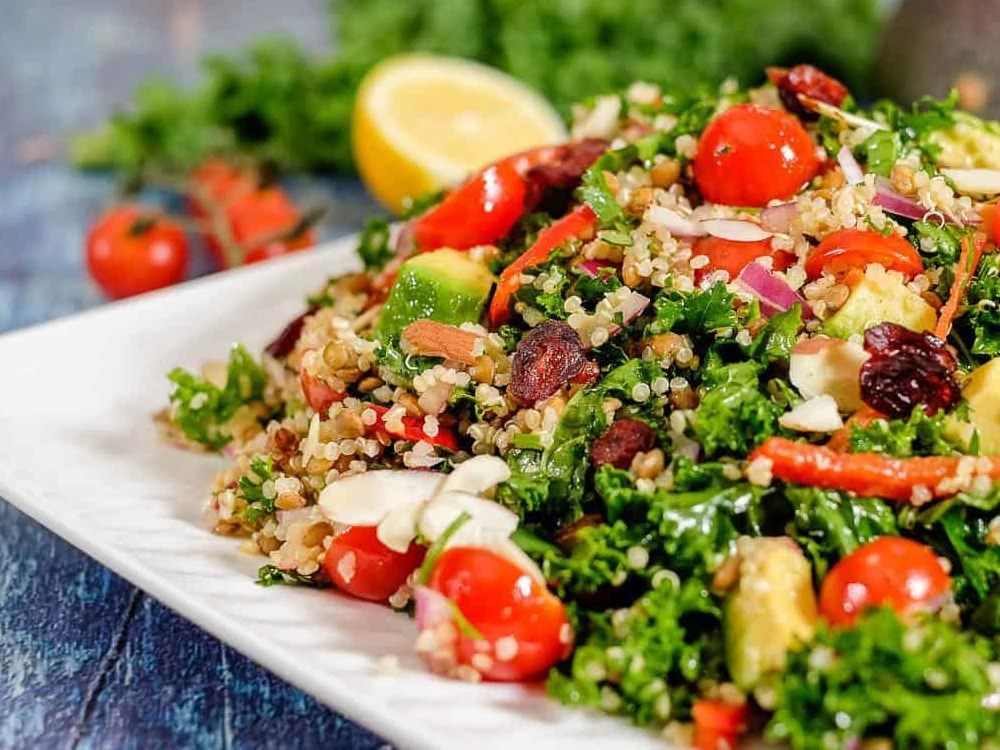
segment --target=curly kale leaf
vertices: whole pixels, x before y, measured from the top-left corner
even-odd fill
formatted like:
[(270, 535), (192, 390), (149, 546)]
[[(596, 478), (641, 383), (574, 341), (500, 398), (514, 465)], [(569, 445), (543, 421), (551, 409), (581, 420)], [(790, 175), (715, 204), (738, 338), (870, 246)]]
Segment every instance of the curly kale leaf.
[(797, 303), (788, 310), (773, 316), (767, 323), (747, 349), (747, 354), (752, 358), (764, 364), (768, 364), (775, 361), (789, 361), (791, 351), (797, 342), (799, 331), (802, 327), (802, 306)]
[(983, 257), (978, 266), (976, 273), (967, 290), (966, 300), (968, 307), (964, 315), (963, 326), (971, 329), (973, 340), (971, 350), (973, 354), (991, 357), (1000, 354), (1000, 308), (997, 301), (1000, 297), (1000, 254), (991, 254)]
[(960, 447), (947, 435), (948, 423), (948, 415), (942, 412), (929, 417), (923, 407), (918, 405), (907, 419), (875, 420), (866, 426), (852, 425), (849, 445), (852, 453), (875, 453), (904, 458), (916, 456), (949, 455), (959, 451)]
[(778, 429), (777, 421), (782, 411), (762, 390), (759, 378), (762, 367), (755, 362), (742, 362), (707, 370), (703, 379), (701, 399), (697, 409), (694, 432), (709, 458), (727, 454), (743, 457)]
[(734, 306), (735, 296), (727, 291), (725, 283), (717, 282), (707, 290), (688, 293), (673, 291), (659, 293), (654, 301), (655, 320), (649, 325), (649, 333), (654, 335), (669, 332), (674, 332), (687, 334), (696, 339), (701, 339), (725, 329), (730, 329), (738, 323)]
[(251, 475), (240, 478), (237, 487), (237, 495), (246, 501), (246, 507), (242, 515), (245, 521), (254, 526), (258, 526), (269, 516), (276, 512), (273, 469), (273, 462), (271, 457), (255, 456), (250, 463)]
[(266, 373), (242, 345), (235, 345), (230, 354), (225, 386), (221, 388), (180, 368), (174, 369), (167, 377), (175, 385), (170, 395), (172, 421), (183, 431), (187, 438), (212, 450), (219, 450), (233, 439), (226, 426), (240, 407), (262, 400), (267, 381)]
[(777, 683), (777, 709), (767, 728), (769, 738), (788, 742), (796, 750), (821, 750), (831, 747), (847, 747), (870, 737), (886, 737), (898, 748), (950, 748), (968, 750), (982, 748), (1000, 735), (1000, 711), (983, 709), (983, 698), (997, 691), (989, 676), (988, 663), (995, 655), (990, 641), (935, 619), (913, 626), (906, 626), (888, 609), (871, 610), (851, 628), (819, 629), (814, 642), (790, 654), (787, 668)]

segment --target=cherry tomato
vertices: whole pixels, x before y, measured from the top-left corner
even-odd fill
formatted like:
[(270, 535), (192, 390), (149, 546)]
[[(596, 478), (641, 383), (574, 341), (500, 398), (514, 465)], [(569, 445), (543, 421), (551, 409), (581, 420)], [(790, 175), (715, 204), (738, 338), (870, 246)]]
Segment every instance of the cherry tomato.
[(736, 704), (717, 700), (699, 699), (694, 702), (692, 709), (694, 725), (694, 746), (699, 750), (719, 750), (723, 748), (736, 748), (738, 736), (746, 730), (748, 708), (746, 703)]
[[(428, 585), (452, 601), (466, 619), (482, 636), (480, 640), (460, 632), (456, 645), (458, 662), (474, 666), (486, 679), (498, 681), (521, 681), (543, 674), (566, 654), (569, 644), (565, 642), (569, 627), (564, 607), (558, 598), (515, 563), (490, 550), (479, 548), (451, 548), (442, 553), (434, 567)], [(474, 659), (475, 655), (484, 653), (488, 659)]]
[(694, 257), (702, 255), (710, 259), (707, 265), (695, 271), (695, 282), (699, 283), (712, 272), (719, 270), (728, 271), (730, 280), (735, 279), (747, 264), (760, 257), (773, 257), (772, 269), (782, 272), (794, 263), (795, 255), (786, 251), (773, 249), (770, 239), (748, 242), (741, 242), (709, 236), (699, 239), (695, 244), (692, 252)]
[(854, 269), (863, 270), (871, 263), (879, 263), (889, 270), (898, 271), (911, 278), (924, 270), (923, 263), (915, 248), (904, 238), (896, 234), (885, 236), (877, 232), (852, 228), (839, 230), (829, 235), (813, 250), (805, 261), (804, 268), (810, 279), (818, 278), (824, 270), (837, 276)]
[(789, 198), (817, 174), (819, 164), (816, 149), (806, 130), (794, 116), (782, 110), (745, 104), (730, 108), (711, 121), (701, 136), (693, 164), (695, 181), (703, 197), (710, 202), (738, 206), (764, 207), (771, 200)]
[(833, 626), (850, 626), (865, 608), (886, 605), (903, 616), (941, 596), (950, 589), (950, 578), (945, 572), (936, 554), (929, 547), (901, 537), (885, 536), (863, 545), (839, 561), (826, 576), (821, 587), (819, 606), (822, 616)]
[(385, 546), (377, 537), (375, 527), (356, 526), (349, 529), (333, 539), (325, 555), (323, 564), (327, 574), (336, 587), (347, 593), (358, 598), (374, 601), (385, 602), (406, 582), (408, 578), (421, 564), (426, 553), (426, 547), (412, 543), (406, 553), (399, 553)]
[(303, 370), (300, 374), (300, 381), (304, 396), (309, 406), (317, 413), (325, 414), (333, 403), (346, 399), (347, 393), (337, 391), (318, 378)]
[(112, 209), (100, 216), (88, 232), (85, 249), (87, 267), (91, 276), (106, 295), (115, 299), (124, 298), (176, 284), (184, 279), (188, 262), (188, 240), (182, 229), (168, 219), (159, 217), (138, 205), (123, 205)]
[(301, 221), (302, 215), (283, 190), (274, 187), (243, 192), (235, 197), (226, 210), (234, 240), (246, 250), (243, 263), (248, 264), (262, 261), (312, 247), (316, 241), (315, 231), (309, 230), (302, 231), (293, 236), (261, 243), (264, 238), (293, 230)]
[(461, 250), (484, 244), (494, 243), (506, 235), (523, 214), (525, 206), (526, 182), (513, 161), (505, 160), (485, 169), (456, 190), (446, 196), (443, 201), (416, 221), (413, 228), (413, 237), (420, 251), (429, 251), (444, 247)]
[(447, 426), (439, 425), (437, 434), (433, 436), (428, 435), (424, 429), (424, 419), (407, 414), (401, 417), (402, 427), (402, 432), (390, 432), (385, 425), (384, 418), (388, 411), (387, 407), (367, 403), (367, 407), (376, 412), (378, 420), (373, 427), (376, 431), (381, 432), (393, 438), (399, 438), (415, 442), (424, 441), (436, 446), (445, 448), (454, 452), (459, 450), (459, 439), (457, 433)]

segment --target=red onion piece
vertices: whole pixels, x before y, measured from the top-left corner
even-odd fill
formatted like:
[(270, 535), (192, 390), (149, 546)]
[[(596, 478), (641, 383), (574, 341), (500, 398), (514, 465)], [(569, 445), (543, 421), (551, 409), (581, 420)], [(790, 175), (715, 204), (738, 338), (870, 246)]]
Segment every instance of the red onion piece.
[[(636, 291), (632, 291), (630, 295), (621, 305), (621, 310), (623, 317), (623, 325), (627, 325), (636, 319), (650, 305), (651, 299)], [(609, 336), (612, 337), (621, 331), (622, 326), (614, 325), (609, 330)]]
[(858, 185), (864, 182), (864, 172), (848, 147), (842, 146), (836, 157), (838, 163), (848, 184), (853, 185)]
[[(887, 212), (906, 219), (922, 220), (930, 211), (913, 200), (896, 192), (886, 178), (878, 178), (876, 182), (876, 191), (873, 204), (881, 207)], [(946, 220), (951, 221), (950, 217), (945, 216)]]
[(762, 314), (767, 318), (790, 309), (796, 304), (801, 304), (804, 318), (810, 318), (813, 314), (807, 302), (781, 278), (756, 262), (749, 262), (741, 272), (737, 280), (759, 300)]
[(659, 205), (653, 205), (648, 208), (645, 215), (646, 220), (667, 229), (672, 236), (679, 238), (694, 238), (704, 236), (707, 232), (700, 222), (681, 216), (678, 212)]
[(443, 594), (426, 586), (419, 585), (414, 588), (415, 617), (419, 631), (432, 629), (441, 624), (451, 622), (453, 618), (451, 603)]
[(574, 266), (582, 273), (590, 278), (597, 278), (600, 270), (603, 267), (599, 260), (589, 259), (578, 263)]
[(702, 227), (712, 236), (722, 239), (739, 242), (755, 242), (767, 239), (773, 236), (773, 233), (766, 231), (757, 223), (745, 220), (721, 219), (708, 219), (701, 222)]
[(771, 232), (784, 234), (788, 232), (792, 221), (796, 218), (798, 211), (797, 203), (793, 201), (764, 208), (760, 216), (762, 229)]

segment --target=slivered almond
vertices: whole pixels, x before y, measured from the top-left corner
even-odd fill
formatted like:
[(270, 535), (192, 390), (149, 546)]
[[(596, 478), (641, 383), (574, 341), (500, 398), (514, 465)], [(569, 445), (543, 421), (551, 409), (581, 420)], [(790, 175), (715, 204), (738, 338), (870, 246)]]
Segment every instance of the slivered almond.
[(415, 352), (421, 355), (455, 360), (468, 365), (475, 364), (477, 357), (474, 351), (478, 335), (471, 332), (462, 330), (457, 327), (428, 319), (414, 321), (402, 331), (402, 337)]

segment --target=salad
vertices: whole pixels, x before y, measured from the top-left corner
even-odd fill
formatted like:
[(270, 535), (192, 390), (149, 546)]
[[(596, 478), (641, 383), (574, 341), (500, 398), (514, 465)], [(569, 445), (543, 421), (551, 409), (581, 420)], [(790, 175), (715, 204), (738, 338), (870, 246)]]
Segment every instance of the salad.
[(798, 748), (979, 748), (1000, 746), (1000, 260), (996, 245), (997, 197), (1000, 192), (1000, 127), (957, 111), (953, 100), (859, 107), (843, 85), (811, 66), (768, 70), (765, 86), (674, 95), (643, 83), (577, 106), (571, 141), (511, 156), (483, 170), (452, 191), (418, 200), (397, 230), (377, 220), (362, 234), (357, 253), (365, 269), (327, 280), (257, 359), (241, 345), (199, 374), (174, 370), (169, 408), (157, 417), (166, 438), (182, 446), (225, 453), (232, 461), (214, 480), (204, 515), (213, 532), (244, 537), (248, 550), (266, 556), (259, 583), (327, 587), (415, 614), (414, 647), (435, 673), (473, 682), (545, 679), (554, 698), (652, 727), (674, 743), (716, 750), (755, 732)]

